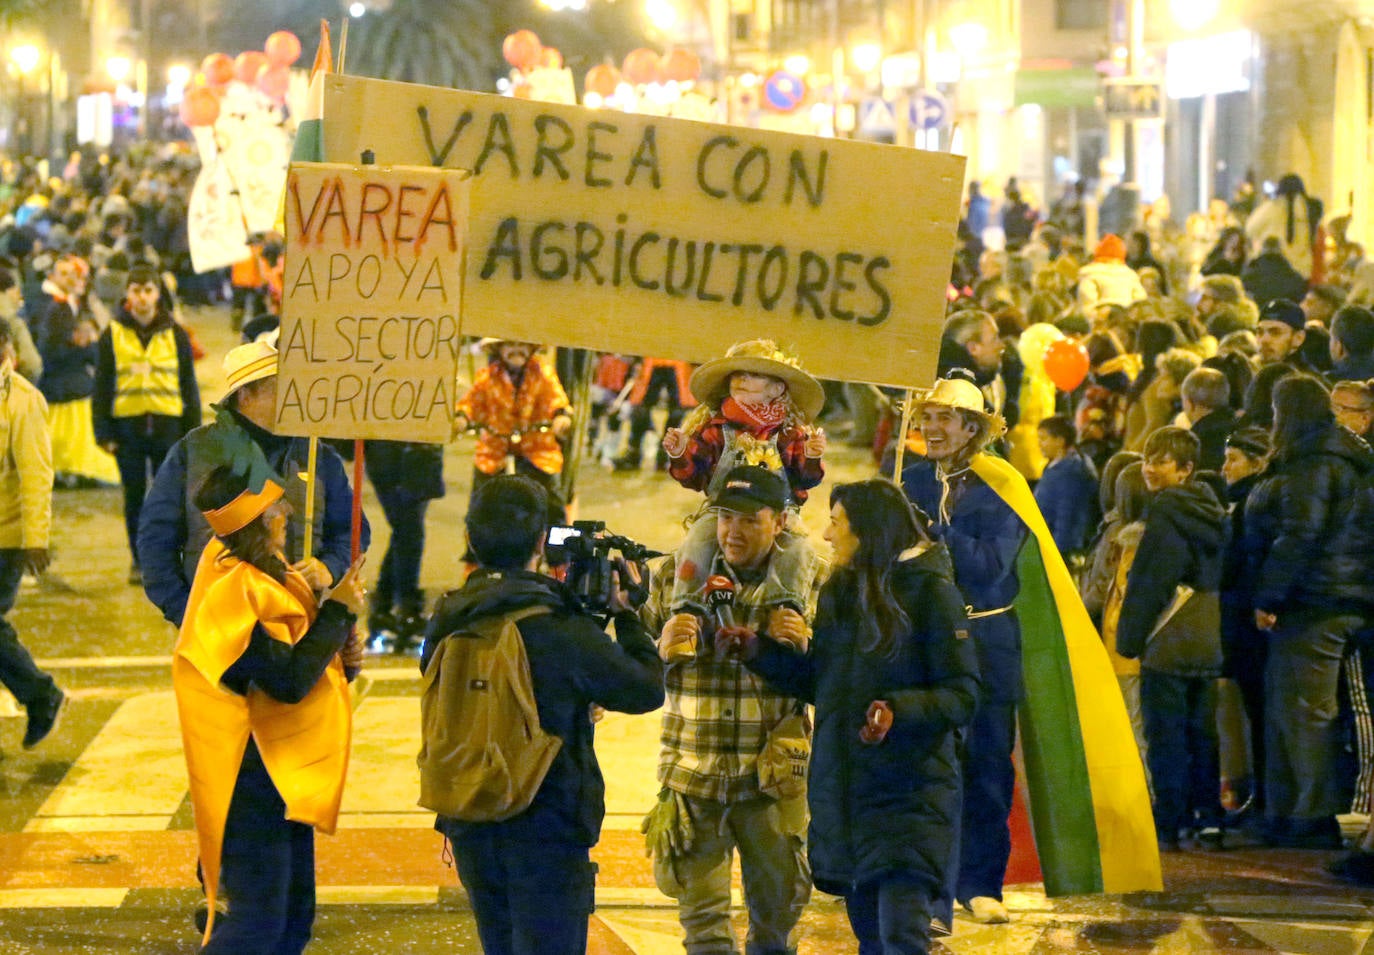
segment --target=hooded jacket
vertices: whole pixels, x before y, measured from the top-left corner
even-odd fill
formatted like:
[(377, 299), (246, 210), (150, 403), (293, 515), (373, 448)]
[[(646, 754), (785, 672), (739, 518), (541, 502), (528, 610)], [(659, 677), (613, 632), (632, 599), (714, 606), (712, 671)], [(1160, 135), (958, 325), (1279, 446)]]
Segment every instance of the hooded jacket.
[(1221, 666), (1220, 629), (1211, 627), (1174, 638), (1188, 640), (1187, 646), (1161, 646), (1162, 640), (1150, 638), (1160, 617), (1173, 600), (1180, 583), (1203, 595), (1219, 591), (1229, 527), (1226, 512), (1209, 486), (1196, 480), (1152, 494), (1145, 517), (1145, 529), (1137, 552), (1147, 558), (1133, 562), (1128, 578), (1117, 630), (1117, 652), (1129, 659), (1140, 658), (1144, 667), (1184, 675), (1215, 675)]
[(593, 747), (593, 726), (589, 714), (592, 703), (625, 714), (650, 712), (663, 704), (663, 667), (650, 636), (632, 610), (615, 615), (616, 641), (577, 607), (571, 591), (553, 578), (527, 571), (498, 571), (482, 568), (474, 572), (461, 589), (444, 594), (430, 619), (421, 659), (421, 671), (427, 667), (439, 639), (467, 629), (477, 620), (533, 607), (546, 607), (550, 613), (526, 617), (516, 624), (524, 641), (541, 728), (564, 741), (531, 805), (525, 812), (500, 823), (467, 823), (439, 816), (435, 828), (451, 838), (476, 826), (501, 826), (511, 838), (534, 842), (551, 841), (590, 847), (598, 841), (605, 811), (604, 782)]
[(1253, 608), (1280, 615), (1300, 611), (1336, 614), (1346, 611), (1363, 612), (1374, 606), (1374, 504), (1370, 482), (1374, 474), (1374, 451), (1362, 440), (1332, 421), (1279, 452), (1270, 464), (1266, 477), (1257, 484), (1245, 506), (1246, 551), (1250, 565), (1257, 568)]
[[(749, 665), (783, 692), (815, 704), (816, 725), (808, 785), (811, 820), (808, 846), (814, 883), (824, 891), (846, 895), (855, 885), (896, 873), (916, 878), (933, 892), (939, 889), (949, 862), (960, 804), (955, 730), (972, 720), (978, 693), (978, 666), (947, 549), (939, 544), (905, 553), (891, 571), (892, 591), (912, 623), (891, 659), (866, 651), (852, 601), (823, 599), (809, 652), (804, 657), (767, 638), (759, 641), (759, 654)], [(893, 712), (894, 723), (881, 744), (865, 745), (860, 738), (868, 707), (873, 700), (887, 700)], [(852, 588), (855, 579), (841, 568), (832, 577), (826, 588)]]

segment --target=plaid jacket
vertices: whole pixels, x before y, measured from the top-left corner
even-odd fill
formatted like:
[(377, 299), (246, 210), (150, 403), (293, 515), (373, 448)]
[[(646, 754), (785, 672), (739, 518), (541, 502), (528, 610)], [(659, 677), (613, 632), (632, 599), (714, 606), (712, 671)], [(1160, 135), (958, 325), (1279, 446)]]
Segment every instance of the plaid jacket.
[[(736, 660), (714, 658), (710, 626), (704, 628), (695, 659), (667, 665), (658, 778), (664, 786), (688, 796), (728, 804), (759, 796), (756, 761), (770, 729), (797, 708), (799, 701), (772, 691), (764, 681)], [(766, 633), (768, 609), (756, 603), (762, 583), (741, 583), (718, 554), (711, 572), (736, 579), (737, 588), (733, 614), (738, 623)], [(654, 571), (651, 595), (641, 614), (646, 625), (657, 637), (668, 618), (676, 564), (671, 555)], [(816, 601), (828, 564), (818, 560), (816, 578), (798, 587), (807, 593), (806, 621), (814, 619)]]

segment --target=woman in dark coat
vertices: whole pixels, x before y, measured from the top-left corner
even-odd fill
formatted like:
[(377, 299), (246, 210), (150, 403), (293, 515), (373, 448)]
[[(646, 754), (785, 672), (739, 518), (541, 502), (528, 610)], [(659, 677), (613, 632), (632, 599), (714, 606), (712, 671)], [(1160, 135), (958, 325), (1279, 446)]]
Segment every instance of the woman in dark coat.
[(816, 704), (816, 725), (809, 779), (810, 826), (809, 850), (815, 886), (844, 897), (862, 955), (903, 955), (928, 951), (931, 898), (939, 895), (949, 863), (960, 809), (955, 730), (971, 721), (977, 700), (979, 670), (947, 550), (927, 536), (921, 519), (894, 483), (876, 479), (835, 487), (831, 497), (831, 522), (825, 536), (832, 544), (836, 569), (821, 593), (810, 650), (803, 656), (767, 638), (759, 639), (750, 667), (787, 693)]

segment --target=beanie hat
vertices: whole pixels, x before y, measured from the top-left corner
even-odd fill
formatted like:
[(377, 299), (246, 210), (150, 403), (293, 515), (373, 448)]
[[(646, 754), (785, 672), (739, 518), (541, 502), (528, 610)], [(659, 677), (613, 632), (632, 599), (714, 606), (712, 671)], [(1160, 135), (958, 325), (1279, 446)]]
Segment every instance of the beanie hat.
[(1306, 325), (1306, 317), (1299, 305), (1287, 299), (1275, 299), (1266, 304), (1261, 310), (1259, 318), (1260, 322), (1270, 321), (1281, 322), (1298, 331), (1304, 330)]
[(1094, 251), (1093, 257), (1095, 261), (1115, 260), (1124, 262), (1126, 255), (1126, 248), (1122, 239), (1114, 234), (1108, 234), (1099, 242)]
[(1273, 449), (1271, 437), (1268, 431), (1260, 427), (1248, 426), (1239, 429), (1226, 438), (1226, 446), (1236, 448), (1252, 458), (1262, 458), (1268, 455)]

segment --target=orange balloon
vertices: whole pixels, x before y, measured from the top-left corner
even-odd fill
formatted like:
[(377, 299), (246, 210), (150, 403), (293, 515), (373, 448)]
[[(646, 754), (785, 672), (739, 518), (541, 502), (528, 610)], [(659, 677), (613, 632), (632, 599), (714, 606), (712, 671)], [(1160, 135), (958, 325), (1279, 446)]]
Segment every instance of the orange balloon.
[(642, 85), (660, 81), (662, 64), (658, 53), (651, 49), (645, 48), (640, 48), (630, 52), (626, 57), (622, 65), (622, 73), (629, 82), (636, 85)]
[(288, 67), (295, 63), (299, 58), (301, 53), (301, 43), (295, 34), (286, 30), (280, 30), (273, 33), (267, 38), (264, 48), (267, 58), (272, 65)]
[(214, 53), (205, 57), (201, 65), (201, 72), (205, 75), (207, 84), (214, 86), (221, 86), (228, 83), (234, 76), (234, 61), (225, 53)]
[(1082, 344), (1071, 339), (1061, 339), (1051, 343), (1046, 350), (1044, 358), (1045, 373), (1058, 389), (1065, 391), (1073, 391), (1086, 379), (1090, 366), (1090, 360), (1086, 349)]
[(282, 102), (289, 87), (290, 76), (288, 67), (279, 65), (268, 65), (258, 75), (256, 83), (258, 90), (275, 102)]
[(527, 29), (521, 29), (508, 35), (503, 42), (503, 56), (510, 65), (522, 71), (528, 71), (539, 64), (543, 45), (536, 33)]
[(700, 77), (701, 64), (698, 56), (690, 51), (682, 48), (674, 48), (668, 52), (662, 63), (662, 73), (666, 79), (682, 83), (694, 81)]
[(241, 53), (234, 59), (233, 77), (243, 83), (250, 85), (256, 83), (259, 74), (264, 67), (270, 65), (266, 54), (261, 51), (246, 51)]
[(563, 56), (557, 48), (549, 47), (544, 47), (541, 51), (539, 62), (540, 67), (552, 69), (561, 69), (564, 64)]
[(584, 82), (585, 91), (596, 93), (604, 98), (612, 97), (621, 80), (619, 72), (615, 67), (608, 64), (600, 64), (593, 67), (587, 72)]
[(188, 91), (182, 101), (179, 110), (180, 119), (188, 126), (210, 126), (218, 119), (220, 111), (219, 98), (207, 87), (199, 87)]

